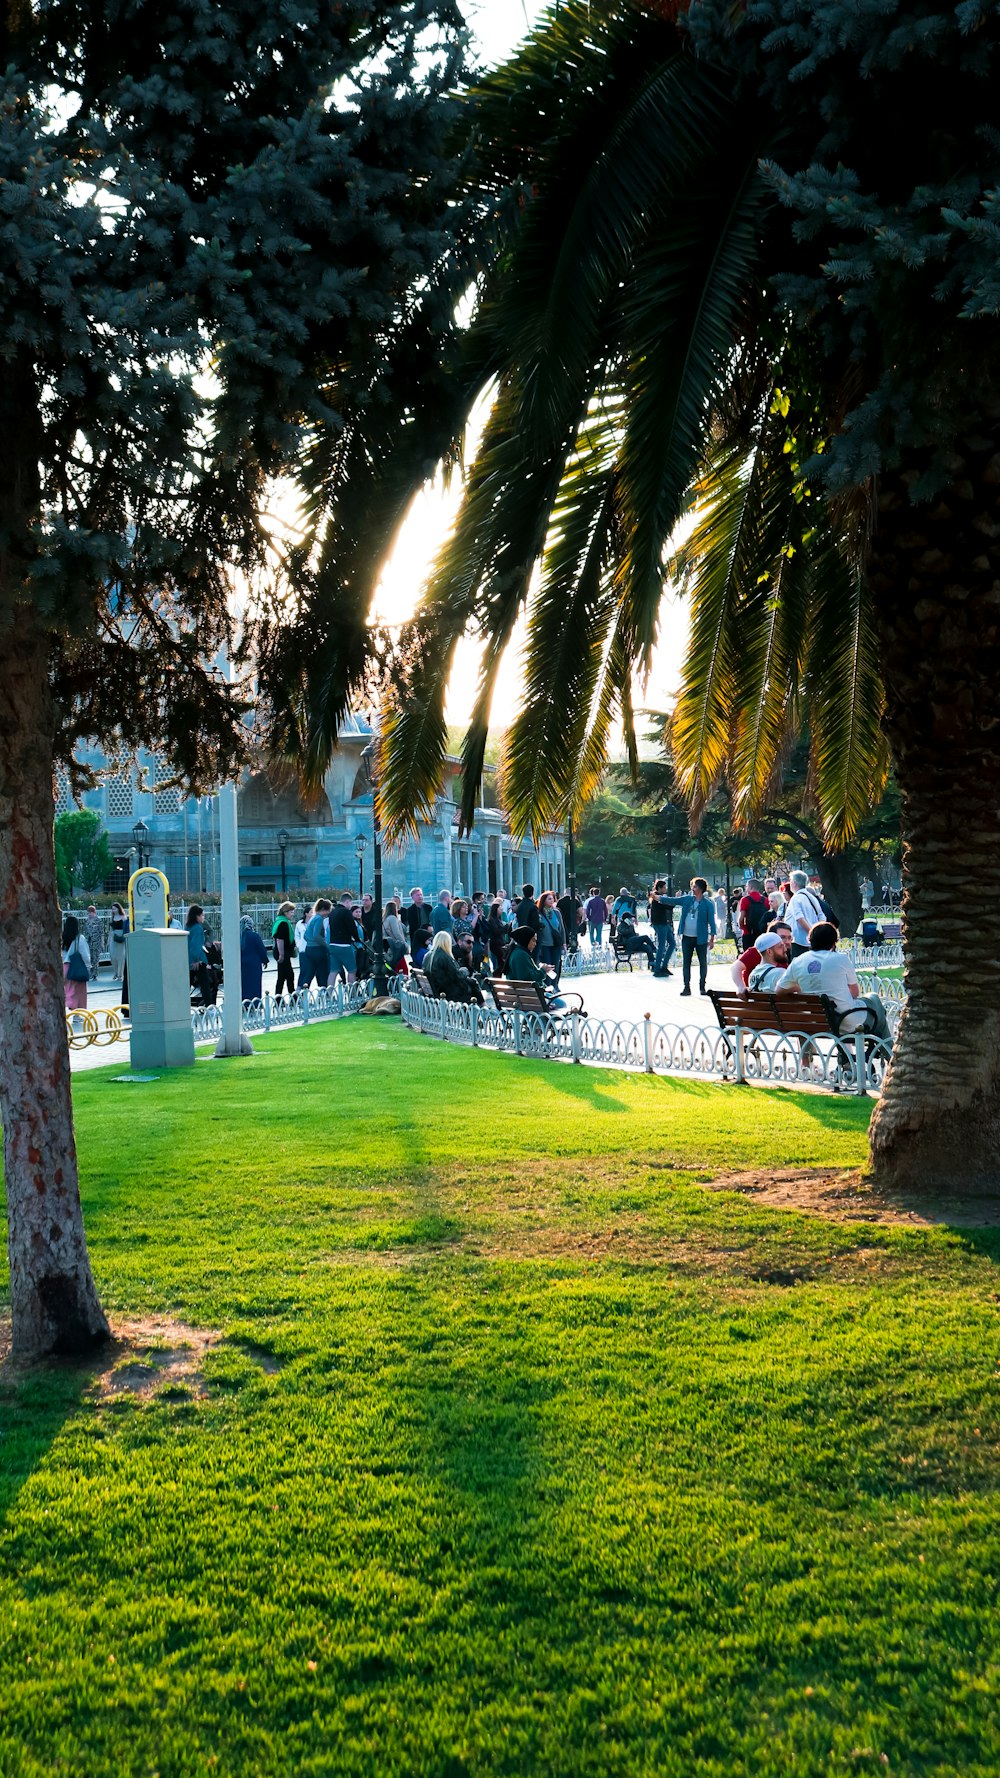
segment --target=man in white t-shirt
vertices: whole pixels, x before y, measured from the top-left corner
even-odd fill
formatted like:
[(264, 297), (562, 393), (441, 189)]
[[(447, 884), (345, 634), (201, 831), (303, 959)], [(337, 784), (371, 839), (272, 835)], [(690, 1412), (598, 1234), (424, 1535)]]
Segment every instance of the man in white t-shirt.
[(837, 951), (838, 934), (830, 922), (819, 922), (811, 928), (808, 951), (793, 958), (773, 990), (780, 997), (799, 993), (828, 996), (841, 1016), (840, 1034), (862, 1031), (878, 1036), (891, 1052), (892, 1038), (882, 1001), (877, 995), (862, 997), (853, 966), (846, 954)]
[(809, 935), (811, 927), (825, 920), (823, 907), (814, 893), (809, 889), (807, 874), (801, 870), (793, 870), (789, 879), (793, 892), (784, 916), (792, 927), (792, 956), (793, 960), (809, 949)]

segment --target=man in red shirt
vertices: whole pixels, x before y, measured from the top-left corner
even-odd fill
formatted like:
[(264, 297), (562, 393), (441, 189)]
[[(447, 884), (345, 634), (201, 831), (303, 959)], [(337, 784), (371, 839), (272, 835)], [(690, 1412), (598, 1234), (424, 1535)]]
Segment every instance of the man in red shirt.
[(752, 879), (747, 886), (747, 891), (740, 900), (738, 912), (738, 923), (744, 946), (752, 945), (755, 938), (766, 929), (770, 916), (769, 905), (758, 881)]

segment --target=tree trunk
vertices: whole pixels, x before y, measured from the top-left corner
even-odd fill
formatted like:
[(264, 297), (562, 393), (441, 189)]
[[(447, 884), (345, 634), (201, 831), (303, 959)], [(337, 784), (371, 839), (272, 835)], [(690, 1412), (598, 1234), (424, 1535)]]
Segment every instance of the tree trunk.
[(840, 934), (847, 939), (856, 933), (861, 915), (861, 897), (856, 854), (852, 851), (837, 853), (823, 853), (815, 863), (822, 881), (824, 895), (838, 916)]
[(1000, 461), (1000, 411), (978, 421), (949, 465), (950, 484), (930, 507), (910, 505), (907, 487), (926, 465), (918, 463), (882, 486), (870, 577), (880, 624), (887, 703), (887, 726), (903, 803), (905, 979), (908, 995), (893, 1063), (871, 1127), (871, 1154), (875, 1180), (888, 1187), (992, 1194), (1000, 1189), (1000, 953), (992, 938), (990, 919), (1000, 897)]
[(74, 1141), (54, 859), (52, 775), (54, 716), (48, 682), (48, 644), (22, 605), (13, 628), (0, 636), (0, 979), (0, 1106), (7, 1205), (14, 1351), (23, 1356), (83, 1352), (110, 1337), (96, 1292), (85, 1242)]

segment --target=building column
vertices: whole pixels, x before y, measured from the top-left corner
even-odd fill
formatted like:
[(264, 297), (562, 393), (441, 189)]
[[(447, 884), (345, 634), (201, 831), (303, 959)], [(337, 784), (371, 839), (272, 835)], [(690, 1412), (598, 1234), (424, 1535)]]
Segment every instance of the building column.
[(440, 883), (432, 889), (432, 899), (436, 900), (437, 893), (439, 888), (450, 888), (452, 881), (452, 825), (450, 807), (441, 816), (442, 856), (442, 866)]

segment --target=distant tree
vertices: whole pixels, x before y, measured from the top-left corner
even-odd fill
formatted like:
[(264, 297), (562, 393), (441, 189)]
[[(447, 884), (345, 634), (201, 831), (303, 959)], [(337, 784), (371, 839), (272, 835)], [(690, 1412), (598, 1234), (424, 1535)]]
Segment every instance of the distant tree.
[[(801, 736), (788, 755), (763, 807), (738, 826), (734, 813), (734, 797), (724, 783), (700, 810), (695, 830), (703, 852), (741, 869), (783, 855), (795, 866), (802, 858), (807, 868), (818, 872), (845, 934), (856, 930), (861, 913), (860, 876), (875, 869), (876, 857), (899, 844), (901, 814), (898, 790), (891, 778), (868, 812), (857, 823), (851, 840), (835, 849), (828, 842), (814, 792), (809, 737)], [(624, 795), (631, 784), (636, 802), (635, 831), (663, 828), (663, 806), (680, 796), (670, 743), (671, 719), (662, 713), (650, 713), (648, 735), (657, 751), (640, 761), (635, 776), (624, 766), (613, 771), (613, 780), (621, 783)]]
[(60, 897), (70, 896), (76, 891), (91, 892), (102, 888), (105, 881), (115, 870), (115, 860), (111, 852), (106, 832), (97, 813), (87, 808), (61, 814), (56, 818), (54, 839), (57, 886)]
[[(192, 787), (232, 777), (248, 746), (240, 700), (212, 667), (221, 647), (235, 650), (232, 580), (241, 575), (270, 620), (250, 630), (277, 744), (288, 741), (302, 655), (315, 661), (334, 632), (346, 675), (370, 639), (338, 598), (343, 574), (379, 527), (356, 490), (349, 521), (325, 522), (330, 488), (359, 447), (355, 420), (407, 409), (407, 387), (433, 393), (439, 311), (430, 298), (432, 269), (451, 251), (454, 158), (443, 142), (465, 37), (455, 0), (133, 0), (127, 8), (16, 0), (0, 12), (0, 1085), (15, 1349), (26, 1354), (84, 1349), (109, 1334), (90, 1274), (79, 1199), (57, 926), (52, 797), (54, 757), (70, 758), (75, 737), (96, 737), (120, 754), (143, 744), (167, 755)], [(273, 479), (299, 473), (304, 531), (288, 534), (266, 520)], [(335, 701), (344, 678), (329, 670), (322, 693)], [(24, 913), (32, 909), (36, 936), (24, 944)]]

